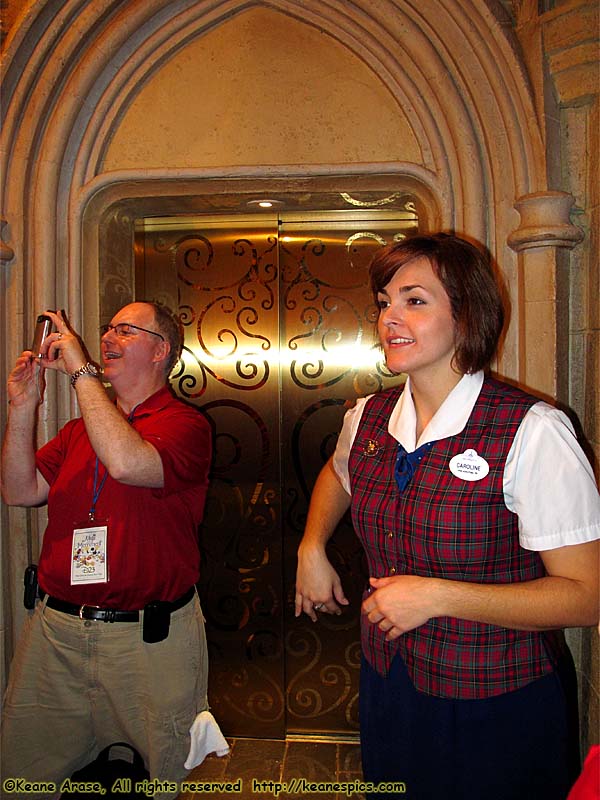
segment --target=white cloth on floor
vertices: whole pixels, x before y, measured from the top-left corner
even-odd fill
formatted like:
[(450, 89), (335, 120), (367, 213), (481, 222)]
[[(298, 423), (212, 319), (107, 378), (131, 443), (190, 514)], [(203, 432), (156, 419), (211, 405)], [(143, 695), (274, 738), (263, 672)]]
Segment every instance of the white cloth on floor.
[(214, 752), (220, 757), (224, 756), (229, 752), (230, 748), (217, 723), (211, 712), (204, 710), (197, 715), (190, 729), (191, 744), (189, 753), (184, 765), (185, 769), (191, 770), (202, 763), (207, 755)]

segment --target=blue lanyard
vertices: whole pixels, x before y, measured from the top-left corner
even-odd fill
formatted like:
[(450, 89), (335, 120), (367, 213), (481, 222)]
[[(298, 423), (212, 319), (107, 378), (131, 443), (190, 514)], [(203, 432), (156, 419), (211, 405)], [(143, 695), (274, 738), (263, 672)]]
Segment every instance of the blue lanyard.
[[(94, 474), (93, 495), (91, 508), (89, 512), (89, 519), (94, 521), (95, 515), (95, 511), (98, 500), (105, 483), (109, 472), (106, 470), (98, 486), (99, 462), (98, 458), (96, 455)], [(128, 423), (132, 423), (137, 405), (131, 412), (128, 417)]]
[(101, 492), (104, 486), (109, 471), (105, 471), (105, 473), (98, 486), (99, 460), (97, 456), (96, 457), (94, 475), (93, 495), (92, 500), (92, 505), (89, 514), (89, 519), (94, 521), (95, 515), (95, 508)]

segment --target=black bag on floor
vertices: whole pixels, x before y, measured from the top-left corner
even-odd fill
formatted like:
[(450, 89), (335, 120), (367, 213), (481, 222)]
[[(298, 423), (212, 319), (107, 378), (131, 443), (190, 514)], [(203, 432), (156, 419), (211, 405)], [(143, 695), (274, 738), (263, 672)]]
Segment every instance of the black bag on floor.
[[(77, 771), (68, 779), (71, 783), (66, 786), (64, 781), (61, 785), (63, 789), (60, 800), (92, 800), (96, 797), (106, 800), (113, 798), (136, 798), (147, 800), (148, 795), (143, 792), (135, 792), (135, 784), (149, 778), (149, 773), (146, 769), (142, 757), (133, 746), (123, 742), (116, 742), (103, 749), (94, 761)], [(110, 758), (110, 752), (112, 748), (124, 748), (131, 752), (131, 760), (121, 758)], [(74, 786), (81, 783), (86, 784), (101, 784), (106, 790), (106, 794), (94, 793), (84, 786), (78, 791)], [(114, 794), (112, 788), (116, 785)]]

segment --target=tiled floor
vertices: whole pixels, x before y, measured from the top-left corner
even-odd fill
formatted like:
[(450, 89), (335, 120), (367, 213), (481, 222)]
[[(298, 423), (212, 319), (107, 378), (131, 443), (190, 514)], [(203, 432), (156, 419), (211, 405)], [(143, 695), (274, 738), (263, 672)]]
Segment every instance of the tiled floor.
[[(221, 791), (217, 785), (195, 792), (182, 792), (180, 800), (193, 800), (210, 795), (211, 800), (265, 800), (299, 798), (303, 800), (347, 800), (348, 796), (356, 800), (363, 800), (363, 793), (338, 792), (328, 788), (325, 784), (360, 782), (362, 778), (360, 759), (360, 747), (358, 743), (308, 740), (286, 740), (229, 739), (230, 753), (224, 757), (210, 756), (187, 777), (188, 782), (216, 783), (223, 782), (240, 783), (228, 791)], [(312, 787), (306, 784), (321, 784)]]

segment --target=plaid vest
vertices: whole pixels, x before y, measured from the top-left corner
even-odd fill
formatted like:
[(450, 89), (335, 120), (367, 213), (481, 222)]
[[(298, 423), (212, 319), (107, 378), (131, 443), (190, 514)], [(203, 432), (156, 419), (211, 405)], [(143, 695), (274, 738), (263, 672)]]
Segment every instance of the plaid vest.
[[(546, 574), (539, 553), (523, 550), (518, 541), (518, 517), (504, 506), (503, 475), (505, 462), (520, 422), (537, 399), (496, 380), (486, 379), (465, 429), (459, 434), (436, 442), (416, 467), (414, 477), (401, 495), (393, 475), (398, 443), (387, 431), (388, 420), (402, 390), (397, 388), (377, 394), (366, 403), (349, 458), (353, 525), (366, 550), (370, 576), (381, 577), (396, 574), (407, 574), (481, 583), (505, 584), (535, 579)], [(363, 616), (361, 622), (362, 647), (368, 661), (381, 675), (387, 675), (392, 658), (399, 652), (417, 689), (426, 694), (450, 698), (472, 699), (488, 697), (511, 691), (553, 670), (564, 643), (561, 631), (528, 632), (447, 617), (436, 618), (388, 643), (380, 630)], [(455, 477), (449, 468), (450, 459), (472, 449), (489, 464), (489, 474), (481, 480), (469, 481)]]

